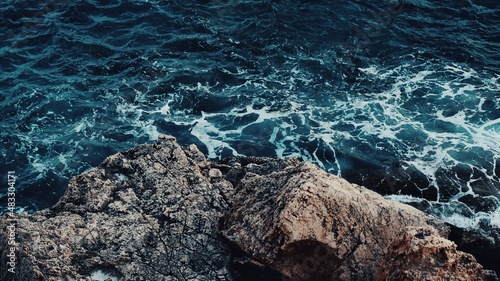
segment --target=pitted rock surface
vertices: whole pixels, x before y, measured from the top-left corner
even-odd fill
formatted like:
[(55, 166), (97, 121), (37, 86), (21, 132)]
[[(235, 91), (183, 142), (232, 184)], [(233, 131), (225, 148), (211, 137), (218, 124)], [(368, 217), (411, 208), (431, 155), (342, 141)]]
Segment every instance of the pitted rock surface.
[[(216, 231), (217, 221), (222, 211), (227, 209), (228, 203), (207, 176), (209, 163), (195, 145), (185, 149), (179, 146), (172, 137), (162, 136), (157, 143), (139, 146), (128, 151), (110, 156), (100, 166), (73, 178), (64, 195), (54, 207), (29, 215), (25, 214), (16, 217), (17, 222), (18, 262), (15, 280), (92, 280), (92, 274), (100, 271), (117, 280), (233, 280), (227, 266), (230, 257), (228, 249), (218, 237)], [(0, 235), (0, 249), (6, 247), (7, 241), (5, 235)], [(7, 280), (4, 269), (5, 253), (2, 253), (2, 280)], [(1, 221), (1, 228), (5, 228), (5, 221)]]

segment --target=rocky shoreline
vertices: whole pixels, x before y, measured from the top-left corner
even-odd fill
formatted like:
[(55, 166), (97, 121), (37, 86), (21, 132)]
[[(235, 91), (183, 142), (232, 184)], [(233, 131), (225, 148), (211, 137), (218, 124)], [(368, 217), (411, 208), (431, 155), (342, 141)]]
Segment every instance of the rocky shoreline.
[[(460, 251), (454, 241), (463, 241), (466, 234), (410, 206), (388, 201), (376, 193), (329, 174), (311, 164), (294, 159), (248, 158), (232, 158), (216, 162), (210, 161), (193, 145), (183, 149), (171, 136), (161, 135), (158, 142), (139, 146), (106, 158), (101, 165), (72, 179), (65, 194), (55, 206), (35, 213), (0, 218), (0, 280), (272, 280), (498, 280), (494, 271), (484, 269), (471, 254)], [(8, 231), (10, 219), (15, 219), (15, 274), (8, 271), (10, 249)]]

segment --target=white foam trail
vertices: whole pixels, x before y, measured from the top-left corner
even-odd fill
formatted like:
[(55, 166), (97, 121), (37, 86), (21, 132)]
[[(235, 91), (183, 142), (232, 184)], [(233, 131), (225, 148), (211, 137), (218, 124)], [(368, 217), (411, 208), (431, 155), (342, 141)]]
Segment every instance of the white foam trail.
[(88, 128), (92, 128), (93, 126), (93, 124), (92, 124), (88, 121), (86, 117), (85, 117), (77, 123), (73, 130), (77, 133), (83, 132), (84, 131)]
[(491, 226), (495, 227), (500, 229), (500, 207), (497, 209), (491, 215), (490, 222)]
[(452, 213), (452, 214), (445, 217), (441, 217), (441, 219), (448, 223), (464, 229), (477, 229), (479, 224), (479, 217), (477, 216), (473, 218), (468, 218), (460, 215), (456, 213)]
[(99, 269), (92, 272), (90, 278), (94, 281), (106, 281), (104, 280), (118, 281), (118, 277), (108, 273), (106, 273)]
[(134, 123), (141, 128), (144, 133), (148, 135), (150, 141), (157, 141), (160, 133), (158, 131), (156, 126), (152, 125), (153, 121), (154, 120), (148, 120), (150, 121)]
[[(461, 214), (456, 211), (454, 206), (452, 206), (448, 203), (428, 202), (429, 204), (433, 206), (434, 215), (440, 219), (455, 226), (466, 229), (477, 229), (482, 221), (486, 221), (492, 227), (500, 229), (500, 207), (490, 213), (480, 212), (474, 213), (469, 208), (462, 204), (460, 208), (465, 208), (470, 215), (466, 216)], [(383, 196), (388, 200), (394, 201), (407, 204), (415, 203), (419, 203), (426, 200), (421, 198), (417, 198), (409, 195), (394, 194)]]
[[(241, 133), (241, 130), (234, 130), (224, 133), (219, 130), (215, 125), (205, 119), (211, 115), (202, 112), (202, 116), (191, 123), (194, 125), (191, 131), (191, 134), (196, 137), (207, 147), (208, 151), (207, 158), (211, 158), (214, 159), (219, 157), (221, 151), (225, 148), (229, 149), (233, 154), (235, 156), (244, 156), (237, 152), (237, 151), (224, 141), (224, 138), (227, 133)], [(181, 122), (174, 122), (180, 124), (185, 124), (187, 123)]]
[(424, 199), (414, 197), (410, 195), (393, 194), (391, 195), (387, 195), (383, 197), (389, 200), (398, 202), (403, 203), (415, 203), (420, 202)]

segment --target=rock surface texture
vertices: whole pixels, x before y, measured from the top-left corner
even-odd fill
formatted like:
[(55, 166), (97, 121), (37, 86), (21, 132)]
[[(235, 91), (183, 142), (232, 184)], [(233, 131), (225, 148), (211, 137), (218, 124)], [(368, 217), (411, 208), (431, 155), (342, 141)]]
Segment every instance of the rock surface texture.
[(194, 145), (184, 148), (180, 147), (173, 137), (161, 135), (158, 142), (141, 146), (108, 157), (100, 166), (73, 178), (65, 194), (54, 207), (34, 213), (15, 216), (16, 266), (14, 275), (8, 272), (9, 233), (7, 227), (11, 224), (7, 217), (0, 218), (0, 280), (281, 280), (415, 280), (496, 280), (495, 275), (483, 269), (472, 256), (456, 250), (455, 244), (446, 239), (451, 229), (443, 223), (409, 206), (387, 201), (377, 194), (328, 174), (315, 166), (295, 159), (276, 159), (252, 157), (209, 162)]
[[(329, 174), (309, 163), (301, 163), (276, 172), (265, 175), (249, 173), (236, 186), (232, 209), (225, 217), (221, 232), (226, 239), (256, 260), (272, 267), (291, 280), (371, 280), (385, 258), (389, 245), (403, 236), (407, 227), (423, 227), (434, 230), (436, 236), (450, 244), (454, 243), (445, 239), (449, 233), (449, 229), (444, 223), (424, 214), (412, 207), (395, 202), (389, 202), (379, 195), (362, 187), (353, 185), (342, 179)], [(420, 270), (432, 272), (425, 276), (432, 279), (411, 279), (416, 280), (451, 280), (457, 272), (433, 271), (433, 262), (423, 263)], [(475, 276), (478, 281), (486, 276), (481, 266), (472, 259), (468, 260), (460, 259), (472, 264), (467, 276)], [(419, 267), (409, 258), (409, 265)]]
[[(228, 203), (205, 174), (209, 164), (194, 145), (184, 150), (170, 137), (162, 136), (159, 142), (151, 145), (145, 145), (108, 157), (100, 166), (72, 179), (65, 194), (55, 206), (32, 215), (22, 215), (17, 218), (18, 263), (14, 280), (91, 280), (100, 271), (114, 280), (231, 280), (227, 265), (229, 261), (229, 250), (216, 235), (217, 218), (228, 208)], [(2, 250), (1, 279), (6, 281), (5, 252)], [(0, 249), (5, 249), (7, 241), (5, 236), (0, 234)]]
[(473, 256), (463, 252), (457, 251), (457, 245), (450, 241), (440, 236), (433, 228), (425, 227), (416, 228), (411, 226), (405, 232), (402, 237), (393, 241), (389, 248), (384, 261), (375, 277), (374, 281), (409, 281), (418, 280), (441, 281), (453, 280), (460, 281), (495, 280), (495, 275), (491, 272), (485, 272), (481, 274), (482, 270), (481, 266), (475, 261)]

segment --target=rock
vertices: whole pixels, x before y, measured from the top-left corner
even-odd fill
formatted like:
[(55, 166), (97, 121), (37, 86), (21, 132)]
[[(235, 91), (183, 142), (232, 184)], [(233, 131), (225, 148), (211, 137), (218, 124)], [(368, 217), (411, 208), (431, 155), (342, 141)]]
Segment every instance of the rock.
[[(73, 178), (63, 196), (55, 206), (35, 213), (0, 218), (0, 280), (169, 280), (197, 280), (252, 281), (285, 280), (371, 280), (376, 274), (394, 274), (393, 255), (399, 254), (406, 244), (401, 242), (401, 237), (407, 237), (403, 242), (412, 241), (405, 230), (408, 226), (429, 229), (433, 236), (455, 254), (467, 256), (465, 270), (456, 274), (469, 274), (481, 268), (472, 258), (454, 249), (453, 243), (445, 239), (450, 231), (447, 225), (409, 206), (384, 200), (380, 195), (329, 174), (311, 164), (294, 159), (275, 159), (259, 157), (231, 158), (218, 161), (207, 161), (194, 144), (184, 149), (178, 145), (173, 137), (160, 135), (158, 142), (141, 146), (107, 157), (100, 166)], [(8, 272), (9, 265), (11, 219), (15, 221), (15, 275)], [(440, 271), (433, 266), (442, 266), (431, 254), (426, 264), (429, 272)], [(417, 251), (427, 254), (427, 244), (418, 244)], [(381, 263), (386, 267), (379, 270)]]
[(410, 206), (387, 201), (377, 194), (364, 188), (350, 184), (344, 180), (329, 174), (309, 163), (300, 163), (272, 173), (259, 173), (259, 169), (252, 169), (258, 173), (227, 171), (230, 178), (242, 178), (234, 190), (233, 207), (226, 215), (221, 225), (221, 233), (235, 248), (260, 263), (268, 266), (283, 274), (289, 280), (371, 280), (385, 258), (387, 248), (393, 240), (402, 236), (406, 227), (427, 227), (433, 229), (444, 239), (450, 232), (446, 224), (425, 214)]
[[(216, 231), (217, 221), (222, 211), (227, 209), (228, 203), (206, 175), (209, 165), (202, 153), (194, 146), (184, 149), (179, 146), (172, 137), (162, 135), (157, 143), (139, 146), (128, 151), (110, 156), (100, 166), (72, 179), (65, 194), (55, 206), (31, 215), (25, 214), (16, 216), (17, 265), (15, 277), (7, 274), (6, 255), (7, 238), (2, 230), (0, 234), (0, 249), (1, 253), (0, 280), (92, 280), (91, 276), (99, 271), (106, 273), (108, 278), (118, 280), (233, 280), (227, 266), (229, 262), (229, 250), (218, 237)], [(5, 229), (7, 221), (3, 218), (0, 222), (0, 228)]]
[[(487, 269), (494, 270), (500, 276), (500, 264), (497, 259), (500, 255), (500, 229), (492, 226), (489, 220), (483, 218), (478, 220), (478, 225), (472, 228), (461, 228), (448, 223), (451, 230), (448, 239), (456, 243), (459, 250), (473, 255), (481, 265)], [(466, 220), (473, 221), (477, 218), (471, 210), (469, 206), (460, 201), (454, 201), (450, 203), (442, 202), (430, 202), (426, 200), (417, 200), (407, 203), (424, 212), (439, 218), (449, 218), (456, 214)]]
[(381, 265), (379, 271), (375, 276), (374, 281), (411, 281), (418, 280), (441, 281), (449, 280), (462, 281), (496, 280), (495, 274), (489, 271), (485, 271), (482, 266), (478, 264), (472, 255), (457, 250), (457, 245), (449, 240), (442, 237), (432, 227), (408, 227), (402, 237), (393, 241), (389, 248), (384, 261)]
[(493, 270), (498, 274), (500, 273), (500, 264), (498, 260), (500, 256), (500, 230), (493, 228), (486, 222), (483, 223), (486, 225), (481, 225), (476, 229), (463, 229), (450, 225), (452, 230), (448, 238), (457, 244), (459, 250), (472, 254), (482, 266), (488, 269)]

